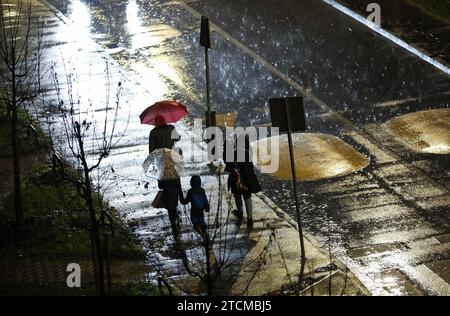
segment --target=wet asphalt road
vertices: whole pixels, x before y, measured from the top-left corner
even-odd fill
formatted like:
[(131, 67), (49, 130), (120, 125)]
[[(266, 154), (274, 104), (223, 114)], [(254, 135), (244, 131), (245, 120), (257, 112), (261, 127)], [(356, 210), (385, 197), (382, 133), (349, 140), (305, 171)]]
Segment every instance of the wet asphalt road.
[[(420, 7), (420, 1), (398, 0), (380, 0), (376, 2), (382, 7), (382, 27), (393, 33), (420, 50), (425, 52), (430, 56), (447, 65), (450, 65), (450, 31), (445, 20), (435, 14), (429, 14)], [(371, 0), (339, 0), (339, 2), (344, 4), (354, 11), (363, 15), (367, 15), (367, 7)], [(402, 11), (402, 15), (397, 13)]]
[[(450, 166), (448, 155), (420, 154), (412, 151), (391, 136), (383, 123), (398, 115), (427, 109), (448, 108), (450, 100), (450, 77), (423, 61), (384, 39), (320, 1), (266, 0), (263, 5), (257, 0), (227, 1), (223, 0), (193, 1), (187, 4), (164, 1), (69, 1), (51, 0), (52, 4), (90, 33), (92, 38), (126, 69), (142, 80), (157, 98), (174, 98), (186, 103), (194, 116), (199, 117), (203, 110), (204, 98), (203, 50), (198, 47), (199, 15), (206, 14), (218, 28), (213, 28), (213, 50), (211, 54), (212, 94), (213, 106), (219, 112), (238, 112), (237, 125), (245, 126), (267, 124), (270, 120), (267, 109), (268, 98), (277, 96), (307, 95), (306, 104), (310, 131), (336, 135), (370, 158), (371, 164), (363, 171), (339, 178), (301, 183), (302, 207), (306, 228), (343, 261), (355, 270), (370, 276), (382, 288), (392, 294), (439, 294), (449, 290), (439, 282), (448, 283), (450, 251), (449, 233), (450, 203)], [(265, 193), (281, 207), (294, 215), (290, 183), (261, 175)]]

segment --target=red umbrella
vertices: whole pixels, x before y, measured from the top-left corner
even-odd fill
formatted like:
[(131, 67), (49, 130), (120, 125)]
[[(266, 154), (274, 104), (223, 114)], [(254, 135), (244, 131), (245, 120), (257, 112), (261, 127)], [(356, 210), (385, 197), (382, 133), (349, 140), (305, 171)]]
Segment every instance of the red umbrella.
[(142, 112), (140, 116), (141, 124), (147, 124), (156, 126), (161, 125), (168, 123), (174, 123), (176, 122), (188, 114), (187, 108), (182, 104), (178, 102), (174, 101), (167, 100), (158, 102), (152, 105)]

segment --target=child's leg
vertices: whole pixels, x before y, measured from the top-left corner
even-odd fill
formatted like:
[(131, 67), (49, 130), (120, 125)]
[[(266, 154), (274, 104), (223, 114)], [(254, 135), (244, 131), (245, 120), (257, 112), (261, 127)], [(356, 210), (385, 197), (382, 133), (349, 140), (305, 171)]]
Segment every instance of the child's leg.
[(198, 216), (191, 216), (191, 221), (197, 233), (199, 233), (201, 236), (206, 230), (206, 224), (203, 217)]
[(202, 233), (202, 228), (201, 224), (195, 224), (194, 227), (197, 233), (201, 235), (202, 235), (203, 231)]
[(207, 230), (207, 226), (205, 222), (203, 222), (200, 226), (200, 230), (203, 238), (206, 238), (208, 233)]

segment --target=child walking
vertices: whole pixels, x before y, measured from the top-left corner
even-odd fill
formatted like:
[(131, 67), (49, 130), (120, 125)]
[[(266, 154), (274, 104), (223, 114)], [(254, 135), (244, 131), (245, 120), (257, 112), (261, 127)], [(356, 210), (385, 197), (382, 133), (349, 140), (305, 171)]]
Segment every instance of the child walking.
[(201, 185), (201, 178), (197, 175), (193, 175), (190, 181), (191, 188), (189, 189), (185, 199), (181, 203), (185, 205), (191, 203), (191, 221), (193, 225), (197, 232), (203, 236), (206, 236), (207, 230), (207, 226), (205, 222), (204, 216), (204, 212), (210, 212), (210, 206), (205, 192)]

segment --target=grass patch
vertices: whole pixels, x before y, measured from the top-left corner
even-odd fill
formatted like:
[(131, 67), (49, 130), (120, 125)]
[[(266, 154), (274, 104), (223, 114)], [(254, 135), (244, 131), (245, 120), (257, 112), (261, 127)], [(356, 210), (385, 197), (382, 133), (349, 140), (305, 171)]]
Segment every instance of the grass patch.
[[(25, 236), (21, 243), (11, 248), (16, 242), (14, 225), (15, 221), (12, 194), (6, 196), (0, 209), (0, 251), (7, 257), (11, 259), (18, 258), (67, 258), (79, 260), (90, 258), (91, 250), (90, 238), (88, 231), (90, 223), (89, 215), (83, 200), (73, 185), (66, 183), (51, 165), (44, 165), (27, 177), (22, 184), (23, 192), (23, 201), (25, 217)], [(111, 240), (111, 259), (134, 259), (139, 260), (145, 258), (145, 254), (139, 244), (128, 230), (119, 217), (115, 209), (107, 208), (113, 219), (114, 235)], [(100, 198), (96, 195), (95, 204), (97, 209), (101, 208)], [(77, 174), (75, 170), (71, 169), (72, 173)]]
[[(37, 124), (30, 119), (27, 113), (22, 107), (17, 110), (18, 118), (18, 129), (19, 151), (19, 155), (26, 155), (31, 154), (44, 148), (51, 145), (50, 139), (42, 129), (39, 124)], [(11, 122), (4, 107), (0, 106), (0, 158), (8, 158), (12, 156), (11, 139)], [(34, 130), (28, 126), (31, 124), (34, 128)]]
[[(54, 283), (32, 283), (27, 284), (5, 283), (0, 284), (0, 296), (96, 296), (95, 285), (93, 284), (79, 288), (69, 288), (65, 285)], [(157, 287), (152, 284), (146, 283), (131, 283), (127, 284), (113, 285), (111, 291), (111, 296), (150, 296), (169, 295), (165, 290), (161, 293)]]
[[(25, 221), (25, 231), (23, 239), (18, 244), (15, 235), (15, 222), (12, 197), (7, 195), (0, 207), (0, 250), (3, 266), (16, 265), (19, 261), (32, 262), (48, 262), (60, 264), (62, 262), (89, 262), (91, 258), (91, 243), (88, 230), (90, 222), (87, 210), (82, 199), (74, 188), (63, 180), (50, 164), (40, 168), (26, 178), (23, 184), (24, 208), (26, 216)], [(82, 278), (82, 288), (78, 289), (67, 288), (64, 276), (57, 282), (30, 282), (25, 275), (23, 282), (4, 282), (0, 280), (0, 295), (13, 295), (88, 296), (95, 295), (95, 285), (83, 280), (91, 278), (86, 276)], [(107, 209), (113, 218), (114, 234), (111, 238), (110, 246), (111, 260), (112, 264), (122, 261), (143, 262), (146, 258), (146, 254), (139, 242), (123, 222), (114, 208)], [(159, 290), (151, 283), (141, 282), (125, 284), (115, 283), (113, 276), (111, 296), (146, 296), (160, 295)], [(131, 270), (120, 278), (145, 280), (145, 273)], [(100, 198), (95, 196), (95, 206), (100, 209)], [(71, 172), (76, 173), (72, 168)]]
[[(24, 239), (18, 245), (15, 236), (15, 218), (12, 193), (7, 194), (0, 204), (0, 251), (3, 259), (26, 258), (68, 258), (79, 259), (90, 258), (91, 250), (89, 233), (88, 232), (90, 221), (84, 202), (73, 185), (66, 183), (52, 166), (41, 163), (41, 166), (34, 170), (27, 170), (23, 172), (22, 193), (26, 227)], [(113, 225), (115, 233), (111, 241), (111, 254), (113, 259), (142, 259), (146, 257), (139, 244), (133, 237), (119, 217), (116, 210), (109, 208), (109, 212), (113, 218)], [(32, 121), (24, 109), (18, 109), (18, 126), (22, 127), (32, 123), (38, 135), (34, 135), (26, 128), (21, 128), (19, 133), (21, 161), (28, 158), (23, 155), (31, 154), (40, 155), (42, 146), (50, 144), (50, 140), (37, 123)], [(0, 158), (11, 158), (10, 134), (11, 126), (4, 106), (0, 106)], [(65, 170), (72, 174), (75, 178), (79, 177), (76, 170), (67, 165)], [(100, 197), (96, 196), (94, 198), (97, 209), (101, 209), (101, 202)]]
[[(38, 165), (22, 170), (22, 192), (25, 221), (25, 230), (20, 241), (16, 235), (13, 193), (7, 193), (0, 202), (0, 263), (5, 267), (11, 266), (11, 274), (15, 273), (16, 262), (77, 262), (90, 261), (92, 251), (89, 231), (90, 225), (89, 213), (84, 201), (79, 194), (73, 184), (66, 183), (52, 165), (44, 163), (45, 159), (40, 159)], [(146, 254), (142, 247), (115, 210), (102, 201), (100, 196), (94, 195), (95, 208), (100, 211), (103, 206), (112, 217), (113, 235), (108, 231), (102, 231), (110, 236), (110, 261), (136, 261), (141, 262), (146, 259)], [(65, 279), (57, 282), (38, 282), (31, 280), (25, 280), (18, 282), (10, 282), (6, 280), (0, 280), (0, 295), (95, 295), (95, 285), (87, 283), (80, 289), (71, 289), (66, 286)], [(30, 161), (38, 157), (45, 158), (45, 148), (51, 144), (50, 138), (45, 134), (38, 124), (33, 124), (36, 134), (23, 126), (33, 123), (25, 110), (19, 109), (18, 115), (20, 158), (22, 162)], [(159, 295), (158, 289), (150, 283), (113, 284), (112, 295)], [(0, 158), (11, 159), (10, 133), (11, 129), (10, 121), (4, 107), (0, 107)], [(81, 178), (77, 171), (66, 163), (65, 170), (75, 178)], [(136, 279), (134, 274), (129, 280)], [(2, 171), (13, 173), (7, 169)]]

